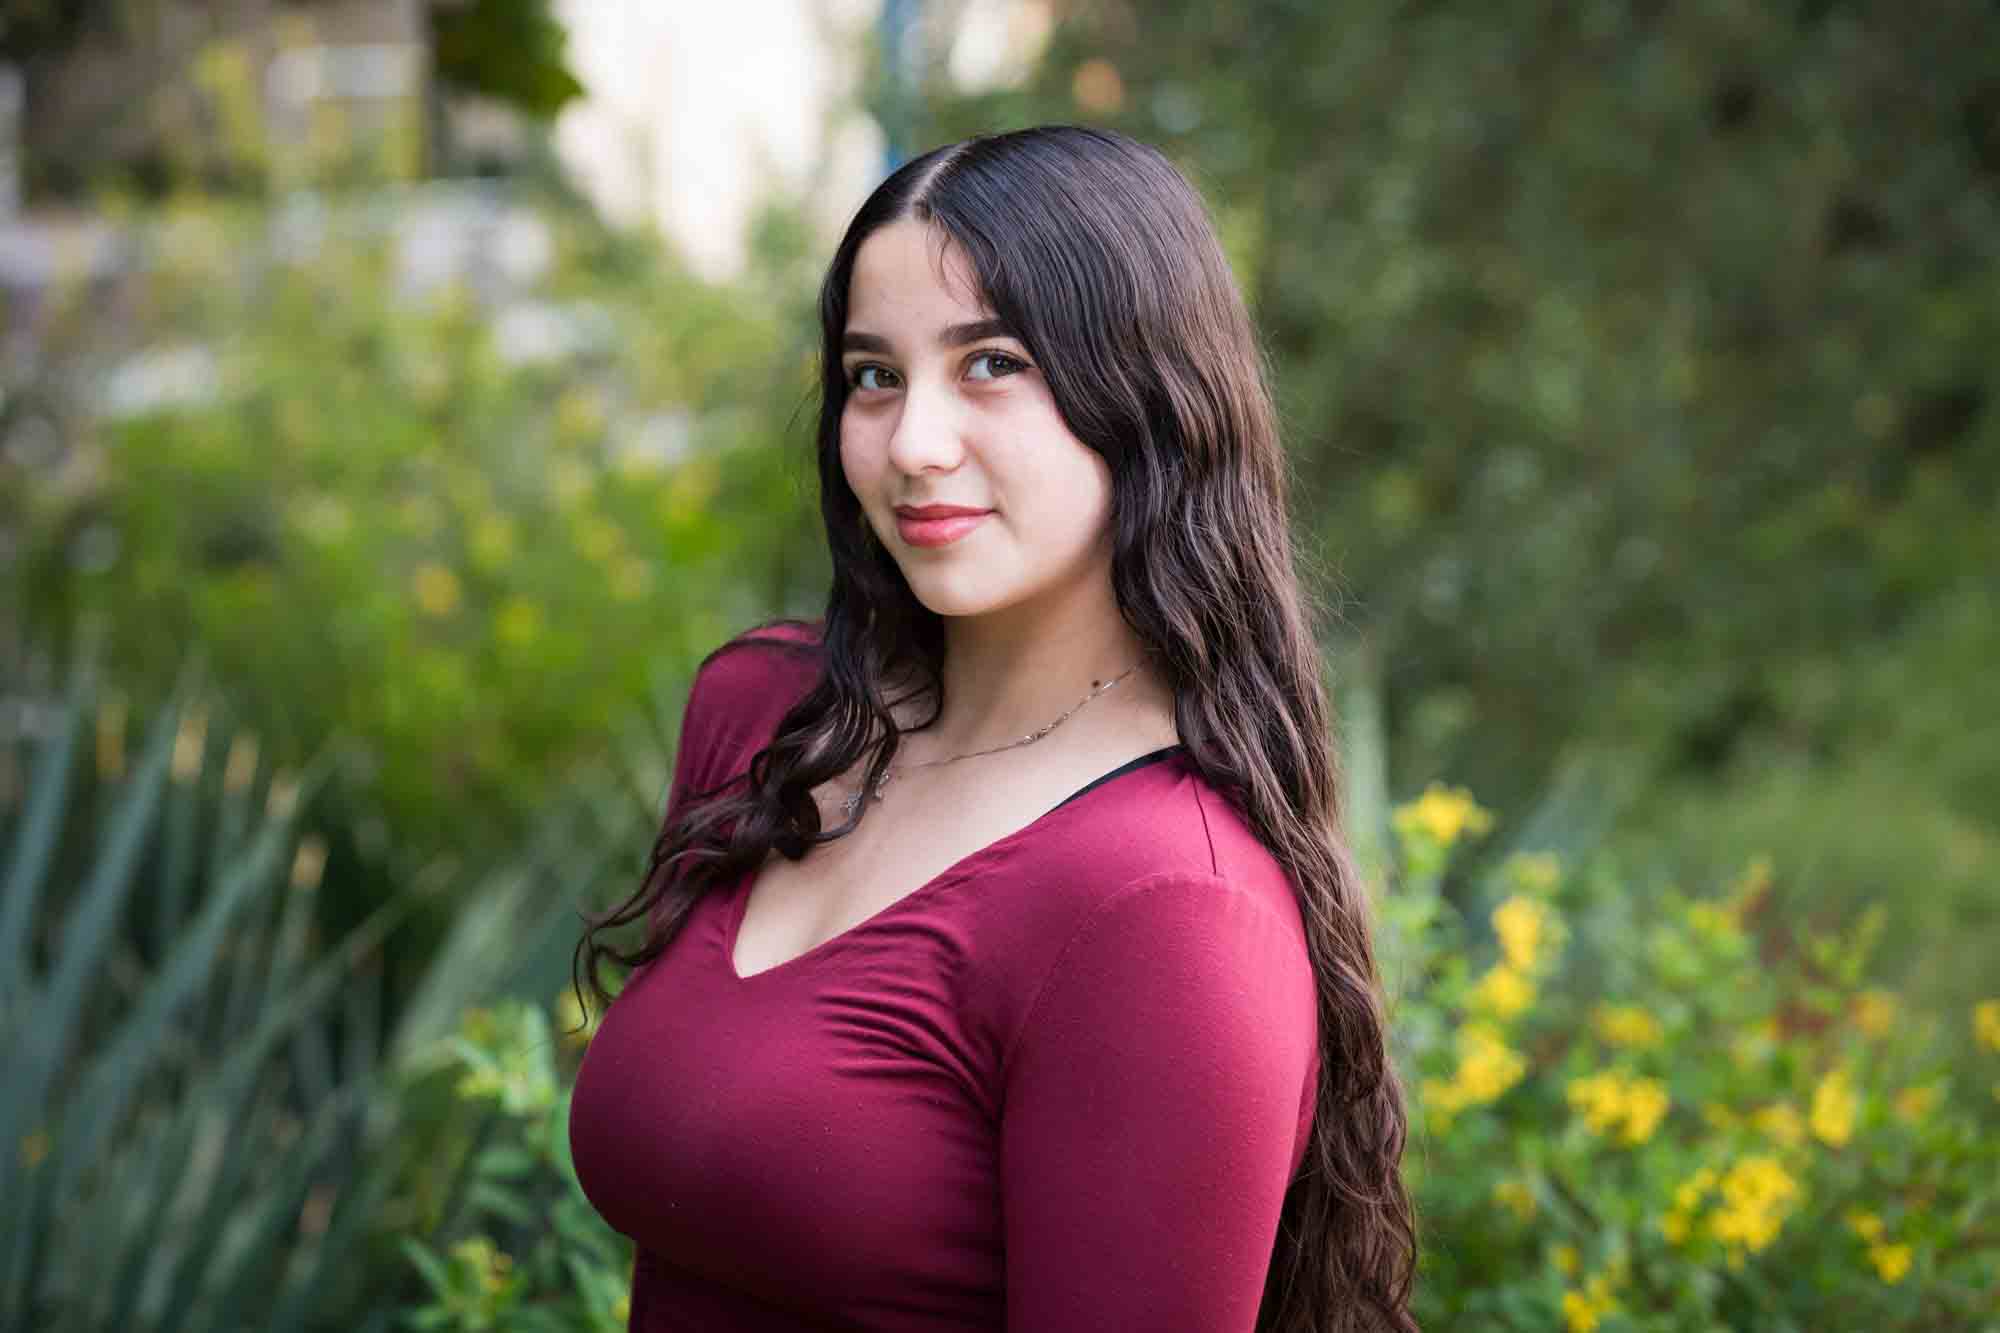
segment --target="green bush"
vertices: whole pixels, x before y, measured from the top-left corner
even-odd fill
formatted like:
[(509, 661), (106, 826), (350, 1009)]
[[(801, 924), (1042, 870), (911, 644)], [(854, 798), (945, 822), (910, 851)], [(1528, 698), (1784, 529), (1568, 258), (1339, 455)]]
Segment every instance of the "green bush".
[[(505, 840), (560, 772), (594, 749), (662, 671), (686, 664), (767, 603), (791, 597), (813, 561), (798, 549), (808, 452), (788, 415), (808, 386), (797, 282), (783, 275), (787, 230), (768, 226), (761, 274), (725, 291), (689, 278), (654, 244), (615, 234), (552, 202), (414, 190), (281, 213), (188, 200), (134, 230), (152, 266), (137, 278), (130, 346), (204, 345), (216, 359), (212, 398), (102, 413), (84, 404), (47, 411), (62, 423), (61, 475), (35, 476), (8, 501), (25, 539), (18, 565), (32, 630), (60, 642), (92, 616), (110, 627), (110, 656), (137, 689), (161, 687), (191, 642), (273, 752), (290, 760), (325, 736), (343, 735), (366, 753), (374, 775), (353, 822), (374, 811), (376, 840), (430, 852), (448, 841)], [(396, 220), (409, 209), (482, 206), (529, 238), (545, 227), (554, 255), (546, 274), (516, 293), (471, 279), (418, 283)], [(112, 331), (81, 310), (66, 337), (102, 361)], [(308, 253), (292, 262), (264, 253), (294, 231)], [(26, 392), (0, 401), (19, 425), (40, 400)]]
[(1103, 123), (1161, 145), (1209, 199), (1276, 370), (1304, 544), (1388, 662), (1394, 770), (1416, 782), (1449, 775), (1513, 817), (1532, 807), (1577, 739), (1611, 744), (1651, 766), (1616, 840), (1716, 878), (1764, 851), (1783, 869), (1774, 891), (1791, 911), (1853, 916), (1889, 881), (1911, 886), (1883, 931), (1883, 972), (1935, 1004), (1968, 1002), (1991, 965), (1968, 942), (2000, 929), (2000, 747), (1994, 735), (2000, 626), (1990, 585), (2000, 561), (2000, 283), (2000, 100), (1992, 78), (2000, 9), (1971, 0), (1773, 4), (1507, 0), (1427, 4), (1161, 1), (1143, 7), (1086, 0), (1059, 6), (1044, 58), (1020, 87), (961, 93), (940, 43), (929, 66), (884, 60), (878, 109), (912, 146), (1053, 120)]
[(401, 1312), (406, 1327), (426, 1329), (619, 1333), (628, 1323), (632, 1246), (600, 1219), (576, 1181), (568, 1147), (569, 1088), (582, 1045), (590, 1036), (568, 991), (557, 1005), (566, 1030), (558, 1043), (545, 1012), (532, 1003), (514, 1001), (468, 1011), (459, 1032), (437, 1043), (418, 1066), (450, 1088), (459, 1122), (448, 1140), (460, 1150), (422, 1163), (424, 1174), (449, 1181), (450, 1213), (422, 1238), (405, 1235), (401, 1248), (429, 1288), (426, 1301)]
[(1552, 852), (1514, 852), (1490, 881), (1490, 934), (1461, 918), (1437, 892), (1451, 854), (1493, 821), (1465, 792), (1436, 785), (1393, 817), (1405, 874), (1384, 912), (1405, 988), (1396, 1025), (1415, 1110), (1409, 1168), (1427, 1238), (1418, 1290), (1426, 1327), (1673, 1331), (2000, 1328), (1991, 1293), (2000, 1288), (2000, 1058), (2000, 1000), (1980, 1003), (1968, 1023), (1923, 1012), (1866, 981), (1886, 906), (1824, 933), (1771, 910), (1772, 865), (1756, 860), (1719, 895), (1695, 894), (1602, 857), (1568, 866)]
[(325, 765), (261, 774), (254, 750), (224, 739), (188, 689), (153, 717), (137, 755), (125, 753), (126, 706), (80, 669), (29, 767), (26, 804), (5, 809), (0, 925), (0, 1040), (10, 1052), (0, 1111), (0, 1326), (51, 1330), (297, 1327), (340, 1287), (374, 1204), (357, 1154), (365, 1141), (383, 1032), (381, 945), (412, 902), (407, 894), (337, 941), (322, 941), (314, 917), (329, 843), (307, 820)]

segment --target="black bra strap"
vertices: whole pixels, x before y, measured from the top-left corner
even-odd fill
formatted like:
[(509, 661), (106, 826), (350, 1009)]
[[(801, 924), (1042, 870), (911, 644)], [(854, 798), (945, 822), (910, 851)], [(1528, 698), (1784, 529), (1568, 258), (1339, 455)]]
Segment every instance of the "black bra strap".
[(1185, 745), (1176, 743), (1142, 755), (1095, 779), (1058, 803), (1057, 808), (1074, 800), (1091, 790), (1130, 771), (1165, 759), (1185, 750)]

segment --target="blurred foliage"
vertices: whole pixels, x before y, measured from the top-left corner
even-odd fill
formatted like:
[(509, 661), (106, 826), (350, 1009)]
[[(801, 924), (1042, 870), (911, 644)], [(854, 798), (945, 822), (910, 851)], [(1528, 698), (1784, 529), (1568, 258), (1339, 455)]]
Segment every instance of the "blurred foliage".
[[(632, 1247), (592, 1209), (576, 1181), (568, 1147), (569, 1088), (599, 1015), (585, 1015), (567, 985), (580, 908), (624, 896), (641, 872), (671, 768), (688, 685), (685, 677), (664, 685), (647, 710), (619, 727), (615, 745), (554, 788), (526, 838), (474, 862), (450, 892), (463, 906), (419, 989), (407, 999), (390, 1060), (399, 1072), (394, 1091), (394, 1134), (381, 1137), (370, 1168), (382, 1191), (366, 1248), (377, 1315), (393, 1310), (402, 1326), (419, 1328), (602, 1331), (623, 1327), (629, 1315)], [(554, 1023), (538, 1005), (514, 997), (555, 994)]]
[[(319, 47), (326, 12), (340, 7), (313, 0), (250, 7), (205, 5), (192, 0), (12, 0), (0, 10), (0, 60), (20, 67), (27, 89), (20, 166), (31, 199), (85, 198), (115, 178), (154, 197), (169, 194), (194, 176), (215, 188), (246, 194), (291, 187), (302, 173), (321, 184), (415, 176), (425, 157), (424, 101), (430, 102), (429, 134), (444, 135), (443, 97), (472, 93), (544, 122), (585, 92), (565, 58), (566, 32), (543, 0), (423, 0), (407, 12), (406, 37), (419, 46), (427, 86), (387, 108), (344, 105), (337, 96), (315, 98), (305, 125), (286, 130), (282, 152), (274, 152), (264, 120), (271, 93), (271, 59), (277, 52)], [(391, 4), (372, 14), (351, 5), (334, 32), (349, 31), (357, 18), (379, 43), (406, 11)], [(357, 109), (365, 120), (385, 122), (358, 136), (351, 122)], [(119, 88), (109, 96), (94, 84)]]
[(1771, 910), (1772, 863), (1755, 859), (1719, 894), (1691, 893), (1614, 857), (1512, 849), (1480, 883), (1480, 914), (1461, 914), (1438, 891), (1454, 850), (1487, 833), (1494, 819), (1463, 790), (1434, 785), (1393, 816), (1402, 872), (1384, 905), (1384, 932), (1399, 963), (1398, 1064), (1416, 1091), (1408, 1173), (1428, 1237), (1416, 1290), (1423, 1326), (1649, 1333), (1750, 1328), (1762, 1330), (2000, 1328), (1992, 1297), (2000, 1281), (2000, 999), (1941, 1015), (1864, 981), (1888, 912), (1881, 905), (1823, 932)]
[(538, 118), (549, 119), (585, 90), (565, 62), (566, 31), (550, 14), (547, 0), (471, 0), (453, 5), (433, 5), (428, 12), (435, 77), (451, 88), (495, 98)]
[[(789, 414), (809, 385), (799, 310), (758, 278), (730, 291), (698, 284), (642, 239), (611, 234), (557, 208), (503, 210), (494, 249), (552, 247), (548, 274), (517, 293), (471, 269), (422, 284), (424, 228), (472, 230), (438, 197), (413, 195), (411, 226), (374, 233), (336, 209), (288, 218), (194, 201), (167, 211), (145, 240), (155, 261), (129, 298), (134, 320), (116, 335), (139, 351), (213, 354), (212, 394), (103, 411), (62, 399), (45, 382), (9, 398), (7, 427), (48, 432), (60, 444), (16, 470), (11, 515), (26, 536), (17, 569), (33, 629), (58, 641), (93, 615), (109, 626), (112, 657), (138, 681), (162, 682), (190, 639), (201, 644), (236, 702), (285, 756), (335, 733), (352, 739), (368, 760), (378, 843), (432, 847), (512, 827), (567, 765), (591, 751), (657, 678), (812, 582), (802, 520), (809, 463)], [(80, 301), (49, 335), (78, 342), (80, 366), (106, 332)], [(258, 257), (302, 233), (313, 236), (305, 259)]]
[(313, 919), (329, 848), (312, 808), (327, 757), (296, 771), (265, 768), (248, 733), (227, 734), (219, 711), (190, 686), (151, 718), (135, 754), (126, 752), (130, 705), (84, 668), (43, 718), (33, 747), (10, 735), (0, 755), (9, 782), (0, 809), (0, 1035), (10, 1053), (0, 1109), (0, 1325), (24, 1330), (296, 1327), (341, 1285), (373, 1212), (360, 1167), (383, 1027), (381, 945), (415, 900), (409, 892), (339, 939), (323, 939)]
[(91, 25), (104, 22), (106, 15), (118, 11), (119, 0), (14, 0), (0, 15), (0, 60), (23, 61), (43, 54), (68, 50)]
[[(102, 683), (88, 655), (59, 700), (37, 707), (31, 681), (7, 681), (21, 726), (0, 743), (0, 1025), (12, 1053), (0, 1104), (0, 1326), (58, 1330), (455, 1327), (621, 1328), (631, 1255), (579, 1194), (567, 1154), (567, 1088), (589, 1029), (567, 991), (557, 997), (559, 1028), (508, 994), (552, 994), (566, 977), (579, 906), (600, 901), (638, 873), (669, 773), (686, 679), (670, 682), (642, 716), (624, 718), (606, 755), (553, 783), (529, 830), (462, 869), (438, 861), (400, 881), (394, 898), (350, 929), (326, 929), (323, 895), (347, 874), (353, 836), (330, 823), (326, 780), (348, 757), (328, 748), (299, 771), (272, 765), (257, 736), (192, 668), (132, 742), (139, 718), (129, 697)], [(428, 899), (454, 905), (443, 944), (422, 951), (413, 984), (395, 995), (387, 963)]]
[(404, 1235), (401, 1248), (427, 1286), (427, 1299), (404, 1312), (404, 1326), (423, 1329), (620, 1333), (629, 1321), (633, 1245), (604, 1222), (583, 1193), (574, 1173), (568, 1138), (570, 1091), (583, 1046), (592, 1034), (569, 992), (560, 1042), (545, 1011), (521, 1000), (467, 1011), (459, 1031), (428, 1053), (429, 1078), (446, 1086), (459, 1121), (444, 1140), (456, 1153), (412, 1164), (455, 1183), (448, 1192), (460, 1213), (435, 1227), (436, 1242)]
[(2000, 90), (1989, 54), (2000, 45), (2000, 9), (1986, 3), (1535, 3), (1319, 6), (1267, 0), (1227, 7), (1068, 0), (1038, 72), (1023, 87), (963, 96), (934, 63), (916, 143), (1052, 120), (1103, 122), (1163, 146), (1208, 196), (1273, 358), (1295, 472), (1297, 520), (1316, 567), (1387, 662), (1393, 770), (1404, 783), (1452, 772), (1512, 811), (1548, 782), (1574, 744), (1618, 748), (1643, 783), (1627, 832), (1720, 874), (1764, 849), (1784, 868), (1774, 890), (1785, 911), (1847, 913), (1891, 883), (1904, 904), (1885, 927), (1880, 963), (1943, 1000), (1977, 986), (1978, 951), (1931, 952), (1937, 940), (1993, 935), (2000, 854), (2000, 628), (1991, 587), (2000, 549)]

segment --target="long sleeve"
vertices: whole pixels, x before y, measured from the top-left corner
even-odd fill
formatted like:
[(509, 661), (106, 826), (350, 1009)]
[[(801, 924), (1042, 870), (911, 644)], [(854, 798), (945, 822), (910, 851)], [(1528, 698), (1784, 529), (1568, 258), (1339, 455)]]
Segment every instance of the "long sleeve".
[(704, 681), (710, 678), (710, 671), (705, 668), (697, 672), (688, 689), (676, 742), (672, 778), (664, 810), (668, 819), (680, 812), (691, 791), (706, 787), (712, 780), (707, 773), (706, 755), (711, 746), (706, 731), (710, 718), (704, 708)]
[(1299, 929), (1269, 904), (1207, 872), (1166, 872), (1126, 886), (1094, 909), (1075, 930), (1031, 1004), (1008, 1056), (1000, 1132), (1007, 1327), (1017, 1333), (1068, 1327), (1248, 1333), (1253, 1328), (1299, 1131), (1302, 1094), (1317, 1040), (1313, 980)]

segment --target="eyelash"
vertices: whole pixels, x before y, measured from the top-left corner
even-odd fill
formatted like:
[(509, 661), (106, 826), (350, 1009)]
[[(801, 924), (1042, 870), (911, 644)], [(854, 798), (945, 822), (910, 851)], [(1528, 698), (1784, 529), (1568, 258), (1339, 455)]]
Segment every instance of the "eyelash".
[[(1008, 353), (997, 351), (982, 351), (973, 354), (968, 360), (968, 366), (981, 360), (989, 360), (1010, 365), (1014, 369), (990, 375), (988, 379), (999, 379), (1011, 374), (1017, 374), (1030, 368), (1029, 363)], [(855, 364), (847, 373), (847, 384), (850, 390), (865, 389), (858, 381), (863, 373), (870, 370), (881, 371), (893, 375), (894, 371), (877, 363), (867, 362)]]

